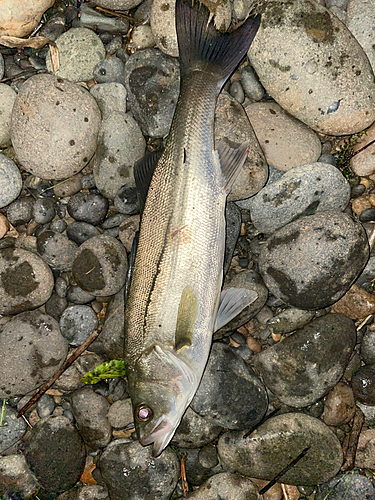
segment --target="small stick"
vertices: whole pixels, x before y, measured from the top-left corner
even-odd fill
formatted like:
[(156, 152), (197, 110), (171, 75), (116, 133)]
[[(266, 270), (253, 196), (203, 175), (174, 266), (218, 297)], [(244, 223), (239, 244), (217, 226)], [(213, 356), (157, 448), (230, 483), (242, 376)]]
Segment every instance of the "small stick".
[(342, 471), (348, 471), (353, 469), (355, 465), (355, 460), (359, 437), (364, 421), (365, 417), (362, 411), (359, 407), (356, 407), (356, 411), (354, 416), (351, 430), (348, 438), (344, 442), (343, 450), (344, 456), (344, 462), (341, 468)]
[(70, 367), (73, 362), (77, 359), (98, 336), (101, 330), (101, 327), (93, 332), (83, 344), (75, 350), (73, 354), (67, 359), (56, 373), (44, 384), (28, 402), (22, 407), (17, 416), (19, 418), (24, 415), (24, 414), (31, 406), (37, 402), (40, 398), (54, 383), (62, 374), (66, 369)]
[(351, 158), (352, 158), (358, 154), (362, 152), (370, 146), (375, 143), (375, 139), (371, 141), (367, 144), (358, 150), (354, 152), (351, 154)]
[(181, 477), (183, 496), (185, 497), (189, 490), (188, 488), (188, 484), (186, 475), (185, 462), (185, 455), (182, 455), (181, 460), (181, 468), (180, 479)]
[(300, 461), (306, 454), (311, 447), (312, 446), (309, 446), (306, 448), (292, 461), (283, 469), (265, 486), (259, 491), (259, 494), (262, 495), (268, 491), (281, 477)]

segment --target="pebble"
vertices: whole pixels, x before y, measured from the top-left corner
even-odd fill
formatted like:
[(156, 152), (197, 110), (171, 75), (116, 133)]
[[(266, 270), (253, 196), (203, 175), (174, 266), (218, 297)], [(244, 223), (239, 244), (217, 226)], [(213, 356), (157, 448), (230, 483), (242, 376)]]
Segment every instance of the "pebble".
[(184, 415), (172, 439), (172, 443), (181, 448), (195, 448), (204, 446), (212, 442), (217, 439), (222, 430), (222, 426), (218, 425), (207, 418), (201, 416), (197, 413), (189, 406)]
[[(64, 179), (77, 173), (86, 165), (95, 152), (100, 122), (100, 111), (91, 95), (82, 87), (54, 75), (40, 74), (30, 78), (21, 86), (13, 107), (11, 125), (11, 139), (17, 158), (26, 171), (45, 179)], [(28, 113), (23, 112), (27, 109)]]
[(373, 469), (375, 466), (375, 458), (374, 454), (375, 450), (375, 433), (373, 428), (369, 428), (361, 431), (358, 441), (358, 445), (356, 453), (355, 462), (356, 467)]
[[(90, 8), (88, 4), (84, 3), (80, 6), (80, 12), (81, 16), (79, 20), (73, 21), (74, 27), (90, 28), (93, 30), (102, 30), (108, 33), (123, 33), (125, 36), (129, 29), (129, 22), (126, 18), (122, 18), (102, 15), (99, 11)], [(93, 1), (89, 4), (92, 5)]]
[(118, 227), (125, 221), (129, 218), (125, 215), (120, 213), (116, 213), (116, 214), (111, 215), (105, 219), (105, 221), (100, 226), (104, 229), (108, 229)]
[(36, 407), (38, 414), (39, 418), (42, 419), (49, 417), (53, 412), (55, 408), (55, 403), (53, 397), (47, 394), (43, 394), (37, 402)]
[(126, 220), (120, 224), (119, 231), (119, 238), (122, 243), (126, 249), (127, 249), (130, 253), (135, 233), (135, 232), (139, 230), (140, 219), (140, 215), (134, 215), (126, 218)]
[(140, 212), (139, 202), (137, 189), (134, 187), (122, 186), (118, 191), (115, 197), (114, 201), (114, 205), (118, 211), (122, 214), (127, 215), (133, 215)]
[(8, 85), (0, 83), (0, 148), (4, 148), (10, 146), (11, 144), (10, 130), (11, 114), (14, 102), (16, 98), (16, 92)]
[[(27, 428), (26, 422), (22, 419), (17, 419), (17, 411), (12, 408), (8, 405), (6, 405), (5, 410), (5, 414), (0, 427), (0, 455), (9, 455), (16, 452), (18, 448), (22, 438), (26, 432)], [(0, 473), (1, 478), (1, 472)]]
[(245, 97), (244, 90), (240, 81), (235, 81), (231, 83), (230, 87), (230, 91), (229, 91), (232, 97), (236, 99), (240, 104), (243, 104)]
[(189, 494), (189, 499), (200, 500), (216, 500), (220, 497), (220, 500), (257, 500), (260, 498), (256, 486), (250, 479), (239, 474), (228, 472), (222, 472), (210, 478), (197, 490)]
[(0, 399), (15, 395), (24, 395), (34, 390), (49, 379), (58, 369), (65, 359), (68, 351), (68, 344), (61, 335), (57, 321), (48, 315), (38, 310), (20, 313), (8, 321), (0, 333), (0, 370), (2, 374), (0, 386)]
[(25, 458), (22, 454), (15, 455), (3, 456), (0, 459), (0, 483), (1, 487), (0, 491), (4, 499), (18, 498), (27, 499), (35, 498), (35, 497), (41, 487), (27, 465)]
[(374, 72), (375, 72), (375, 53), (374, 49), (375, 41), (375, 16), (372, 3), (366, 0), (350, 0), (347, 7), (347, 14), (345, 23), (347, 27), (362, 47), (368, 58)]
[[(366, 133), (361, 136), (353, 147), (353, 153), (357, 152), (364, 147), (365, 149), (359, 153), (353, 156), (350, 160), (350, 166), (352, 170), (356, 175), (361, 176), (365, 176), (374, 174), (375, 170), (375, 144), (370, 144), (369, 143), (375, 140), (375, 124), (367, 129)], [(367, 145), (370, 145), (366, 148)]]
[(367, 366), (366, 365), (360, 367), (353, 375), (351, 382), (355, 398), (360, 402), (366, 405), (373, 406), (375, 405), (375, 368), (373, 365)]
[[(9, 158), (5, 155), (0, 153), (0, 208), (7, 206), (17, 198), (21, 191), (22, 185), (22, 180), (20, 172), (13, 160)], [(0, 110), (0, 117), (1, 115), (1, 108)], [(1, 128), (0, 131), (1, 134)]]
[(124, 64), (122, 60), (116, 57), (110, 57), (97, 63), (93, 70), (93, 76), (96, 82), (100, 84), (103, 83), (114, 83), (116, 82), (124, 85), (125, 81)]
[(108, 420), (107, 415), (110, 405), (106, 398), (93, 391), (91, 387), (87, 386), (73, 392), (71, 396), (72, 410), (76, 423), (78, 429), (85, 442), (89, 447), (94, 449), (106, 447), (111, 440), (111, 426)]
[(107, 416), (108, 421), (113, 428), (117, 430), (125, 429), (124, 428), (133, 422), (133, 413), (132, 404), (130, 398), (126, 398), (126, 399), (115, 401), (110, 407), (108, 411)]
[(66, 297), (69, 302), (76, 304), (86, 304), (93, 301), (95, 299), (95, 295), (91, 294), (92, 293), (87, 292), (77, 285), (72, 285), (68, 287)]
[(66, 299), (64, 298), (59, 297), (54, 291), (44, 306), (46, 314), (48, 314), (58, 321), (66, 308), (68, 304)]
[(51, 271), (47, 264), (37, 255), (31, 252), (22, 249), (6, 248), (0, 251), (0, 278), (1, 282), (0, 291), (0, 314), (4, 315), (15, 314), (37, 308), (48, 300), (52, 293), (54, 282), (53, 276)]
[(101, 223), (104, 219), (107, 213), (109, 204), (108, 200), (103, 196), (99, 194), (80, 192), (70, 197), (67, 208), (69, 215), (77, 221), (80, 222), (85, 222), (88, 224), (96, 225)]
[(125, 248), (119, 241), (112, 237), (103, 235), (99, 235), (88, 240), (79, 247), (78, 253), (73, 263), (72, 269), (74, 277), (78, 285), (85, 291), (97, 296), (103, 296), (112, 295), (118, 292), (123, 286), (125, 282), (127, 269), (127, 257)]
[(276, 102), (254, 102), (247, 105), (245, 109), (247, 115), (263, 150), (268, 164), (282, 171), (287, 171), (294, 167), (310, 163), (316, 162), (321, 154), (321, 144), (317, 134), (303, 123), (287, 113)]
[[(93, 79), (93, 70), (97, 63), (105, 58), (105, 49), (103, 44), (98, 35), (88, 28), (72, 28), (67, 31), (57, 38), (55, 42), (59, 52), (59, 68), (55, 74), (58, 77), (74, 82), (87, 81)], [(51, 56), (47, 55), (46, 62), (48, 71), (52, 71)]]
[(52, 221), (55, 216), (54, 201), (50, 198), (40, 198), (35, 201), (33, 208), (33, 218), (36, 223), (41, 224), (45, 224)]
[(83, 471), (85, 462), (86, 453), (84, 444), (80, 435), (76, 429), (67, 418), (60, 416), (56, 417), (50, 417), (37, 423), (29, 432), (25, 445), (25, 454), (26, 462), (46, 493), (57, 494), (74, 486), (79, 479)]
[(353, 284), (349, 290), (343, 295), (340, 300), (333, 304), (332, 309), (335, 312), (343, 313), (352, 319), (357, 320), (362, 319), (374, 313), (375, 313), (375, 295), (369, 293), (357, 285)]
[(66, 308), (60, 318), (59, 324), (61, 332), (64, 337), (69, 343), (72, 346), (81, 346), (98, 326), (98, 320), (95, 313), (91, 307), (84, 305), (74, 305)]
[(126, 113), (126, 104), (127, 94), (125, 86), (116, 82), (111, 83), (97, 84), (90, 88), (90, 93), (95, 99), (101, 112), (103, 119), (107, 118), (112, 112)]
[(150, 19), (150, 25), (155, 42), (160, 50), (166, 54), (173, 57), (177, 57), (179, 52), (178, 51), (177, 34), (175, 24), (175, 0), (154, 0), (152, 3)]
[(322, 415), (322, 419), (325, 424), (329, 426), (339, 426), (348, 423), (354, 416), (356, 410), (356, 406), (352, 388), (344, 383), (340, 381), (327, 395), (324, 406), (324, 411)]
[(77, 246), (73, 241), (69, 240), (66, 235), (48, 230), (46, 230), (37, 237), (37, 249), (40, 256), (52, 269), (62, 271), (70, 271), (74, 260), (79, 250)]
[(241, 83), (246, 95), (253, 101), (256, 102), (262, 100), (265, 94), (265, 90), (261, 84), (257, 75), (254, 70), (251, 66), (247, 64), (241, 70)]
[(361, 358), (364, 363), (370, 365), (375, 364), (375, 331), (367, 329), (363, 336), (361, 343), (360, 352)]
[(126, 11), (131, 9), (135, 7), (141, 3), (141, 1), (139, 0), (93, 0), (92, 4), (95, 5), (99, 6), (103, 8), (114, 10), (122, 10)]
[(267, 325), (271, 331), (271, 333), (284, 335), (293, 331), (301, 328), (307, 325), (315, 316), (315, 312), (292, 307), (286, 309), (278, 314), (267, 320)]
[(131, 39), (129, 45), (129, 49), (142, 50), (152, 47), (156, 44), (154, 37), (151, 27), (148, 25), (139, 25), (134, 28), (131, 34)]
[(168, 134), (172, 120), (179, 93), (179, 66), (177, 61), (164, 53), (157, 49), (146, 49), (142, 51), (138, 51), (131, 55), (125, 66), (125, 84), (128, 94), (128, 101), (132, 112), (144, 135), (154, 137), (163, 137)]
[(267, 180), (268, 174), (268, 169), (265, 157), (254, 132), (243, 108), (240, 103), (226, 92), (222, 92), (219, 96), (215, 111), (215, 127), (214, 132), (216, 148), (221, 140), (225, 138), (239, 144), (249, 140), (249, 150), (247, 158), (242, 168), (234, 182), (232, 189), (228, 196), (228, 201), (235, 201), (244, 199), (254, 195), (263, 187)]
[(367, 239), (362, 225), (344, 213), (322, 212), (322, 213), (304, 217), (288, 224), (274, 233), (261, 248), (259, 260), (260, 272), (269, 291), (278, 298), (291, 305), (304, 309), (318, 309), (326, 307), (338, 300), (346, 292), (365, 266), (369, 253)]
[(367, 209), (366, 209), (360, 214), (359, 219), (361, 223), (371, 222), (375, 221), (375, 209), (373, 208), (369, 208)]
[(316, 493), (315, 500), (325, 500), (329, 498), (329, 500), (341, 500), (346, 497), (347, 500), (375, 500), (375, 489), (370, 479), (354, 471), (348, 473), (339, 475), (326, 484), (319, 485)]
[(93, 225), (86, 222), (72, 222), (67, 226), (66, 233), (69, 239), (80, 245), (89, 239), (96, 236), (100, 235), (99, 229)]
[(267, 92), (288, 112), (318, 132), (330, 135), (340, 135), (357, 133), (372, 124), (375, 119), (375, 85), (370, 64), (363, 50), (343, 24), (325, 8), (317, 3), (307, 3), (302, 0), (295, 0), (290, 3), (269, 3), (263, 13), (261, 26), (248, 52), (249, 58)]
[(109, 444), (101, 456), (98, 465), (102, 478), (108, 489), (111, 500), (124, 500), (124, 491), (131, 492), (130, 500), (143, 500), (148, 499), (168, 500), (176, 486), (180, 475), (180, 465), (176, 454), (169, 446), (158, 458), (153, 458), (150, 447), (142, 447), (138, 442), (125, 439), (118, 439)]
[(33, 213), (34, 199), (31, 197), (20, 197), (11, 203), (7, 208), (7, 218), (10, 224), (17, 227), (18, 226), (26, 224), (32, 219)]
[(282, 227), (301, 217), (321, 212), (335, 211), (339, 212), (345, 210), (350, 198), (350, 186), (348, 182), (338, 169), (331, 165), (317, 162), (311, 164), (294, 167), (283, 175), (279, 180), (267, 185), (256, 194), (249, 202), (252, 224), (262, 233), (271, 234)]
[(8, 231), (10, 227), (10, 225), (8, 219), (2, 214), (0, 214), (0, 239), (4, 237)]
[(191, 403), (191, 408), (201, 416), (205, 417), (220, 426), (230, 429), (243, 429), (255, 427), (262, 419), (268, 407), (267, 393), (261, 381), (247, 364), (226, 345), (219, 343), (214, 343), (212, 347), (208, 361), (199, 386)]
[(124, 335), (124, 313), (125, 307), (124, 292), (124, 288), (121, 288), (112, 298), (107, 307), (104, 323), (100, 337), (105, 352), (109, 359), (122, 359), (124, 346), (123, 347)]
[(58, 183), (53, 186), (53, 191), (56, 197), (61, 198), (68, 197), (73, 195), (77, 193), (83, 188), (82, 183), (82, 175), (79, 173), (65, 180), (61, 183)]
[(218, 443), (218, 450), (222, 464), (246, 476), (255, 477), (266, 480), (271, 480), (305, 449), (310, 447), (304, 458), (292, 467), (282, 476), (286, 484), (312, 486), (325, 482), (335, 476), (340, 469), (343, 457), (340, 442), (333, 432), (321, 421), (313, 417), (299, 413), (285, 413), (281, 415), (269, 418), (250, 434), (246, 431), (229, 431), (221, 436)]
[(253, 357), (254, 366), (266, 385), (283, 403), (293, 407), (305, 407), (315, 402), (330, 391), (337, 383), (342, 376), (352, 354), (356, 341), (356, 330), (354, 322), (342, 314), (327, 314), (317, 318), (301, 329)]

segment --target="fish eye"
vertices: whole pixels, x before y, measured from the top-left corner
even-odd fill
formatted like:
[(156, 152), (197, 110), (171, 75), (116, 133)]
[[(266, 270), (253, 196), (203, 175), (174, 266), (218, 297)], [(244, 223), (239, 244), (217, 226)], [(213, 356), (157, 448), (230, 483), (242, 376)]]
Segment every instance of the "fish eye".
[(146, 422), (150, 420), (153, 416), (153, 413), (151, 408), (147, 405), (143, 403), (138, 405), (137, 406), (135, 412), (135, 417), (137, 421), (142, 422)]

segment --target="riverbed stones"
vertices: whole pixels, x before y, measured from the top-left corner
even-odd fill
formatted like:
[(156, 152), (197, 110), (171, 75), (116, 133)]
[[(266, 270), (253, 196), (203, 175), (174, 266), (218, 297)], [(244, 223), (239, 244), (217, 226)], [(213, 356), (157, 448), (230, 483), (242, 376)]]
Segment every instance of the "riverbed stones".
[(241, 474), (265, 480), (271, 480), (305, 449), (306, 453), (302, 459), (283, 475), (283, 480), (286, 484), (310, 486), (325, 482), (335, 476), (340, 469), (343, 457), (340, 443), (338, 439), (328, 426), (316, 418), (300, 413), (286, 413), (268, 419), (249, 435), (247, 431), (230, 431), (220, 437), (218, 445), (219, 456), (224, 466), (230, 467)]
[(333, 135), (357, 133), (372, 124), (375, 119), (375, 86), (373, 73), (365, 52), (350, 32), (332, 13), (317, 2), (308, 2), (297, 0), (286, 2), (276, 0), (266, 4), (262, 17), (261, 26), (248, 52), (249, 58), (267, 92), (288, 112), (318, 132)]
[(274, 295), (288, 304), (304, 309), (318, 309), (326, 307), (334, 303), (346, 292), (365, 266), (369, 255), (367, 237), (361, 224), (344, 213), (322, 212), (322, 213), (304, 217), (288, 224), (274, 233), (262, 246), (259, 261), (260, 272), (269, 291)]

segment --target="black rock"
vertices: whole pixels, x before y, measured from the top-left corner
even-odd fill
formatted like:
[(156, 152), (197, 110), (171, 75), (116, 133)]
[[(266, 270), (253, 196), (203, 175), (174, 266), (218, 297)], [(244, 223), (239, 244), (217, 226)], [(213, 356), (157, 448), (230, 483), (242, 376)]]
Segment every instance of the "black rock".
[(7, 208), (7, 218), (11, 225), (16, 226), (16, 227), (27, 223), (32, 219), (33, 213), (34, 199), (31, 197), (23, 197), (19, 198), (10, 204)]
[(353, 374), (352, 381), (352, 386), (354, 395), (356, 399), (362, 403), (367, 405), (374, 406), (375, 404), (375, 366), (362, 366)]
[(107, 214), (109, 203), (106, 197), (99, 194), (79, 192), (71, 197), (68, 204), (68, 209), (69, 215), (77, 221), (84, 222), (91, 224), (96, 225), (102, 222)]
[(40, 224), (45, 224), (52, 221), (55, 216), (54, 201), (50, 198), (40, 198), (35, 201), (33, 208), (33, 215), (34, 221)]
[(122, 214), (129, 215), (138, 214), (140, 210), (138, 198), (137, 191), (135, 187), (122, 186), (118, 191), (114, 200), (114, 204), (118, 211)]
[(98, 326), (97, 316), (91, 307), (84, 305), (72, 305), (65, 309), (60, 318), (59, 324), (62, 335), (66, 338), (70, 345), (77, 346), (82, 345)]
[(100, 231), (93, 225), (86, 222), (73, 222), (67, 226), (66, 233), (69, 239), (80, 245), (84, 242), (92, 237), (100, 235)]

